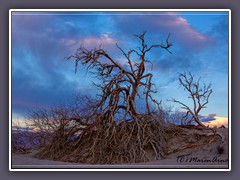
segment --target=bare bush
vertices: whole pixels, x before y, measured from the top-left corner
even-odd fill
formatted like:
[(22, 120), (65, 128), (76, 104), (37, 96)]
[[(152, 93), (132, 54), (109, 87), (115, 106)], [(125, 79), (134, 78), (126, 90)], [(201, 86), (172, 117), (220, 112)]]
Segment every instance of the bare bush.
[[(193, 101), (193, 107), (191, 107), (184, 103), (178, 100), (174, 99), (172, 101), (181, 105), (182, 107), (182, 109), (186, 110), (186, 114), (181, 119), (181, 124), (189, 124), (193, 121), (194, 121), (200, 126), (205, 127), (205, 126), (199, 119), (199, 112), (204, 108), (205, 108), (209, 101), (209, 98), (212, 92), (211, 85), (211, 84), (205, 85), (207, 84), (200, 84), (200, 78), (196, 81), (194, 81), (194, 76), (193, 74), (189, 72), (190, 73), (180, 73), (178, 79), (181, 86), (183, 86), (184, 90), (187, 90), (189, 94), (189, 98)], [(184, 123), (184, 119), (188, 117), (190, 115), (191, 115), (191, 118), (186, 120), (188, 121)]]
[[(146, 118), (137, 120), (130, 123), (126, 121), (122, 122), (119, 124), (113, 124), (103, 125), (96, 116), (95, 122), (87, 125), (81, 129), (81, 131), (73, 136), (70, 132), (68, 133), (55, 136), (52, 142), (49, 146), (46, 146), (44, 150), (38, 154), (38, 157), (43, 158), (75, 162), (79, 162), (97, 164), (110, 164), (119, 163), (142, 162), (161, 158), (166, 150), (166, 143), (164, 129), (160, 123), (155, 120), (154, 121), (150, 119), (146, 120)], [(149, 155), (148, 150), (153, 153)]]
[[(166, 137), (164, 124), (159, 113), (151, 116), (147, 115), (138, 115), (137, 120), (133, 121), (114, 121), (113, 123), (103, 124), (101, 119), (103, 114), (102, 112), (97, 112), (96, 107), (92, 106), (97, 103), (91, 103), (84, 106), (84, 101), (88, 101), (90, 99), (85, 96), (81, 98), (78, 96), (80, 103), (81, 101), (82, 108), (77, 108), (79, 103), (75, 101), (76, 106), (72, 105), (58, 107), (45, 110), (34, 111), (31, 115), (32, 126), (35, 126), (39, 131), (48, 132), (49, 136), (43, 137), (49, 142), (44, 145), (44, 148), (35, 156), (45, 159), (60, 160), (74, 162), (79, 162), (96, 164), (117, 163), (126, 163), (147, 161), (163, 157), (166, 150)], [(85, 108), (89, 111), (86, 113)]]
[(29, 153), (34, 148), (36, 144), (36, 140), (35, 138), (36, 134), (32, 132), (31, 133), (32, 128), (28, 126), (26, 122), (20, 121), (15, 121), (13, 122), (12, 123), (12, 127), (11, 144), (11, 148), (12, 152), (17, 153)]
[[(53, 137), (62, 137), (68, 134), (73, 134), (92, 121), (92, 117), (94, 117), (93, 112), (96, 113), (94, 104), (96, 104), (92, 98), (87, 96), (80, 95), (76, 95), (73, 99), (66, 104), (57, 106), (58, 107), (53, 107), (49, 109), (40, 109), (34, 110), (29, 112), (29, 117), (27, 122), (27, 126), (33, 128), (36, 134), (34, 138), (38, 140), (37, 142), (40, 146), (44, 146), (49, 144), (53, 142)], [(34, 139), (31, 140), (34, 141)]]

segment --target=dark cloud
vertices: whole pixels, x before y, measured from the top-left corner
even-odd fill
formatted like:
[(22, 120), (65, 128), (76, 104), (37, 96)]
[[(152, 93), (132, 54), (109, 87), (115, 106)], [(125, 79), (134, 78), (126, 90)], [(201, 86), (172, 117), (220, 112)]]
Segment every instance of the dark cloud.
[[(177, 112), (169, 114), (169, 118), (168, 116), (170, 122), (177, 124), (181, 124), (180, 123), (181, 118), (185, 116), (186, 114), (186, 112), (181, 111), (177, 111)], [(205, 122), (209, 122), (217, 119), (215, 118), (216, 114), (210, 114), (206, 116), (200, 115), (198, 116), (200, 121), (204, 123)], [(185, 119), (185, 123), (186, 122), (192, 118), (192, 115), (189, 114)], [(194, 121), (193, 124), (196, 124)]]
[(206, 116), (199, 115), (199, 118), (201, 122), (209, 122), (217, 119), (215, 118), (216, 114), (210, 114)]

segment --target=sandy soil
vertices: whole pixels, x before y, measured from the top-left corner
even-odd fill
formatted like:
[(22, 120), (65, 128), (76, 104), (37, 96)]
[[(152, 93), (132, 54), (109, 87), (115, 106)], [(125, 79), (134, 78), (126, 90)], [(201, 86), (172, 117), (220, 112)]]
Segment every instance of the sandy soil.
[(41, 160), (33, 157), (35, 152), (30, 153), (26, 154), (12, 154), (12, 169), (48, 169), (50, 168), (55, 169), (64, 168), (62, 169), (75, 168), (79, 169), (92, 168), (90, 169), (99, 168), (149, 168), (170, 169), (189, 168), (193, 169), (197, 168), (206, 169), (228, 169), (229, 162), (228, 155), (228, 129), (218, 129), (218, 132), (222, 134), (227, 142), (224, 145), (224, 150), (222, 154), (218, 154), (217, 147), (219, 143), (213, 143), (203, 146), (184, 150), (176, 153), (172, 153), (161, 160), (153, 161), (142, 163), (111, 165), (95, 165), (74, 163), (46, 160)]

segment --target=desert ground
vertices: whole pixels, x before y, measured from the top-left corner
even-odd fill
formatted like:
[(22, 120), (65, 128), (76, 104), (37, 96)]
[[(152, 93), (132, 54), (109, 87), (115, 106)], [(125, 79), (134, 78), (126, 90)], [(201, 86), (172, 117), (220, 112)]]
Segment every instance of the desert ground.
[[(147, 162), (140, 163), (124, 164), (115, 164), (113, 165), (109, 164), (105, 165), (97, 164), (96, 165), (88, 164), (74, 163), (58, 161), (46, 160), (41, 160), (34, 157), (34, 154), (38, 151), (36, 150), (26, 154), (17, 154), (13, 153), (11, 156), (12, 164), (12, 169), (65, 169), (72, 169), (70, 168), (79, 169), (83, 169), (108, 168), (112, 169), (116, 168), (137, 169), (141, 168), (146, 169), (181, 169), (199, 169), (228, 169), (229, 165), (229, 153), (228, 128), (225, 129), (218, 129), (217, 132), (222, 134), (225, 141), (223, 148), (223, 152), (219, 153), (217, 148), (220, 142), (215, 142), (201, 146), (185, 149), (181, 151), (171, 153), (160, 160), (151, 161)], [(173, 147), (181, 146), (181, 142), (174, 143), (177, 141), (173, 139), (171, 143), (174, 144)], [(186, 138), (185, 136), (181, 138)]]

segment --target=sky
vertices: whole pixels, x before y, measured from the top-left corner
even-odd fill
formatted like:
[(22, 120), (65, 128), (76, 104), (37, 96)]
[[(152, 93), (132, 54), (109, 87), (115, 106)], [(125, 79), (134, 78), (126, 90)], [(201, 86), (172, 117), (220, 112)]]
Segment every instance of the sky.
[(125, 51), (138, 47), (138, 42), (133, 34), (140, 34), (146, 31), (146, 41), (149, 45), (154, 44), (158, 44), (165, 41), (166, 37), (170, 34), (169, 40), (173, 45), (170, 50), (172, 54), (162, 49), (155, 49), (148, 54), (148, 59), (153, 63), (153, 68), (146, 71), (153, 73), (153, 81), (158, 92), (153, 97), (162, 101), (164, 107), (171, 107), (172, 109), (181, 110), (179, 106), (168, 100), (173, 98), (177, 99), (191, 106), (191, 102), (186, 91), (179, 86), (178, 77), (178, 73), (191, 71), (197, 79), (199, 76), (206, 84), (211, 83), (213, 92), (210, 97), (207, 107), (200, 112), (201, 116), (209, 121), (228, 117), (228, 38), (229, 34), (228, 29), (228, 12), (173, 12), (12, 12), (11, 21), (11, 61), (12, 105), (12, 120), (19, 120), (26, 119), (30, 110), (38, 108), (46, 108), (60, 104), (65, 102), (75, 94), (79, 93), (90, 95), (96, 97), (97, 89), (92, 82), (97, 82), (96, 78), (87, 73), (86, 67), (78, 66), (78, 72), (74, 73), (74, 61), (67, 61), (67, 57), (74, 53), (82, 45), (89, 49), (101, 46), (112, 57), (122, 65), (127, 62), (116, 47), (116, 43)]

